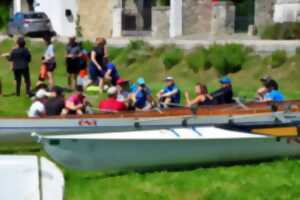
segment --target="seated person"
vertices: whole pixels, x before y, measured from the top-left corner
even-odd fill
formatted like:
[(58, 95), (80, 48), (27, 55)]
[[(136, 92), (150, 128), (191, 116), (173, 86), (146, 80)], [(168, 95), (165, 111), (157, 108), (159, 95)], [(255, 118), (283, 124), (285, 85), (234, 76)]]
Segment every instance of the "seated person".
[(271, 83), (270, 83), (266, 84), (266, 86), (267, 92), (263, 98), (260, 102), (281, 102), (285, 100), (283, 99), (285, 99), (283, 94), (275, 88), (275, 86)]
[(107, 112), (116, 112), (125, 111), (126, 109), (126, 105), (124, 103), (117, 100), (117, 88), (115, 87), (110, 87), (107, 92), (108, 94), (108, 99), (101, 101), (98, 106), (100, 111)]
[(124, 102), (126, 104), (128, 103), (130, 95), (130, 85), (129, 81), (123, 80), (124, 79), (119, 79), (117, 82), (117, 87), (118, 93), (117, 100), (121, 102)]
[(45, 105), (46, 112), (48, 116), (57, 116), (61, 115), (63, 108), (64, 110), (65, 105), (65, 101), (63, 91), (63, 89), (57, 86), (53, 87), (51, 91), (50, 91), (52, 95), (51, 94), (51, 98), (49, 98)]
[(279, 88), (279, 86), (277, 82), (270, 76), (266, 76), (260, 79), (260, 80), (263, 86), (257, 90), (257, 99), (258, 101), (262, 101), (264, 98), (264, 97), (268, 91), (266, 86), (267, 84), (271, 84), (275, 90), (278, 90)]
[(76, 92), (65, 101), (65, 107), (62, 112), (63, 117), (64, 116), (70, 114), (74, 114), (81, 115), (83, 114), (88, 103), (85, 96), (84, 97), (83, 91), (83, 87), (81, 86), (76, 86)]
[(116, 86), (117, 84), (117, 82), (120, 77), (115, 65), (112, 63), (108, 63), (107, 65), (107, 69), (105, 75), (105, 77), (104, 77), (106, 81), (108, 81), (112, 84), (110, 85)]
[(46, 90), (41, 89), (36, 93), (33, 104), (31, 106), (27, 114), (28, 114), (28, 117), (33, 118), (43, 117), (47, 115), (46, 114), (45, 103), (47, 102), (48, 94), (46, 91)]
[(191, 107), (195, 105), (198, 106), (207, 105), (211, 105), (212, 103), (212, 99), (213, 99), (208, 93), (208, 91), (206, 85), (200, 84), (202, 83), (197, 83), (195, 87), (196, 98), (192, 99), (191, 100), (189, 92), (185, 92), (186, 104), (189, 107)]
[(160, 103), (162, 103), (164, 107), (175, 107), (180, 104), (180, 91), (176, 85), (173, 77), (168, 77), (165, 79), (166, 87), (157, 94), (157, 98), (158, 97)]
[(213, 93), (211, 95), (215, 104), (229, 104), (234, 103), (233, 96), (232, 83), (230, 78), (226, 76), (225, 76), (221, 79), (220, 80), (221, 88)]
[(136, 83), (136, 86), (132, 88), (133, 90), (133, 94), (132, 96), (134, 104), (135, 109), (138, 110), (147, 111), (151, 109), (152, 107), (153, 99), (152, 97), (150, 88), (147, 86), (145, 81), (144, 78), (139, 78)]

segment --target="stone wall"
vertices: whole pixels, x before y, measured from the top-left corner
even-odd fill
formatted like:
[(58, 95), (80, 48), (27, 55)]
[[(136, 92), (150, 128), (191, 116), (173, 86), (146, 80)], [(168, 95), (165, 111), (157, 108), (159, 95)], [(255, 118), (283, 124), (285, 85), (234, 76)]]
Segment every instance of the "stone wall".
[(255, 0), (255, 24), (258, 28), (267, 24), (273, 23), (274, 6), (276, 2), (276, 0)]
[(79, 7), (80, 25), (82, 29), (82, 34), (84, 38), (88, 39), (93, 40), (97, 37), (111, 37), (112, 33), (113, 21), (113, 9), (115, 6), (119, 6), (119, 0), (80, 0)]
[(211, 31), (212, 9), (212, 5), (211, 0), (183, 0), (183, 33), (184, 35), (193, 34), (197, 33), (202, 34), (210, 33)]
[(169, 11), (169, 7), (153, 7), (152, 10), (152, 37), (155, 38), (168, 38), (169, 36), (169, 31), (170, 27), (169, 18), (170, 14)]
[(235, 6), (232, 2), (228, 1), (226, 2), (220, 2), (213, 7), (213, 17), (211, 23), (211, 32), (213, 35), (222, 34), (233, 34), (235, 30)]

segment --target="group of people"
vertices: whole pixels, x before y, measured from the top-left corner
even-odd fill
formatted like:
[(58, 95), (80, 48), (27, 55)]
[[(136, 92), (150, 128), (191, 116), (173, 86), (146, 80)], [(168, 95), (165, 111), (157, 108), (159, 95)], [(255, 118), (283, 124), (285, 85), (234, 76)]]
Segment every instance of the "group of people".
[[(132, 84), (129, 80), (123, 80), (120, 76), (116, 67), (108, 58), (108, 51), (106, 47), (106, 40), (103, 38), (97, 38), (93, 49), (89, 52), (83, 48), (81, 43), (76, 41), (75, 37), (70, 38), (66, 47), (65, 60), (68, 77), (68, 88), (76, 91), (69, 98), (65, 98), (64, 89), (55, 85), (53, 74), (56, 68), (56, 62), (54, 46), (51, 41), (51, 37), (45, 36), (44, 39), (46, 45), (46, 49), (42, 58), (38, 82), (33, 95), (31, 88), (29, 65), (31, 61), (31, 53), (26, 47), (26, 43), (24, 37), (19, 37), (13, 50), (7, 54), (3, 54), (12, 64), (16, 85), (16, 95), (21, 96), (20, 90), (23, 76), (25, 81), (27, 95), (32, 97), (34, 94), (33, 103), (28, 112), (28, 117), (35, 117), (61, 115), (92, 113), (94, 109), (84, 95), (84, 91), (92, 85), (97, 85), (99, 92), (107, 92), (108, 97), (99, 103), (98, 109), (103, 112), (116, 112), (128, 110), (143, 111), (147, 111), (156, 108), (168, 108), (181, 107), (181, 99), (182, 95), (174, 77), (169, 76), (165, 78), (165, 87), (154, 96), (149, 86), (143, 77), (138, 78), (136, 82)], [(220, 79), (221, 88), (214, 92), (209, 93), (206, 85), (201, 83), (197, 83), (194, 88), (195, 95), (194, 99), (189, 92), (184, 92), (185, 101), (186, 107), (209, 105), (228, 104), (234, 103), (234, 93), (232, 87), (232, 82), (229, 77), (225, 76)], [(260, 102), (276, 101), (279, 102), (285, 100), (279, 89), (278, 83), (269, 76), (261, 78), (262, 87), (258, 89), (256, 100)], [(44, 83), (48, 79), (48, 86)]]

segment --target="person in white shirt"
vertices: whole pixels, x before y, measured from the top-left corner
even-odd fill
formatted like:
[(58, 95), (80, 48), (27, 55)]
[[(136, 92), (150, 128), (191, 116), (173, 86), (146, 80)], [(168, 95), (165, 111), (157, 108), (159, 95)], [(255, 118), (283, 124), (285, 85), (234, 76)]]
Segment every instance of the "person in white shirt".
[(42, 62), (46, 65), (47, 71), (47, 76), (50, 88), (51, 86), (51, 89), (54, 85), (54, 82), (53, 73), (56, 67), (56, 63), (55, 54), (54, 45), (53, 45), (51, 40), (51, 36), (46, 35), (44, 38), (43, 38), (47, 46), (46, 50), (44, 54)]
[(40, 89), (36, 94), (34, 100), (34, 101), (29, 110), (27, 114), (29, 116), (27, 117), (34, 118), (42, 117), (46, 116), (46, 112), (45, 105), (44, 105), (46, 102), (49, 95), (49, 93), (45, 90), (44, 89)]

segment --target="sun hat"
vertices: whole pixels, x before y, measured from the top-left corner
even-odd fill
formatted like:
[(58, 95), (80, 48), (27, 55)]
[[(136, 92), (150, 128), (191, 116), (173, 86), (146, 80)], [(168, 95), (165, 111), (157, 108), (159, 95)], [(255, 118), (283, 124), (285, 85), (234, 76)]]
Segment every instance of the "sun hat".
[(165, 81), (174, 81), (174, 78), (171, 76), (169, 76), (165, 78)]
[(231, 79), (227, 76), (225, 76), (221, 78), (219, 82), (222, 84), (231, 84), (232, 83)]
[(114, 87), (110, 87), (107, 92), (109, 95), (116, 95), (117, 93), (117, 88), (113, 86)]
[(43, 89), (41, 89), (37, 91), (35, 95), (36, 100), (37, 99), (41, 99), (47, 97), (51, 96), (50, 95), (50, 93), (49, 93), (45, 90)]

